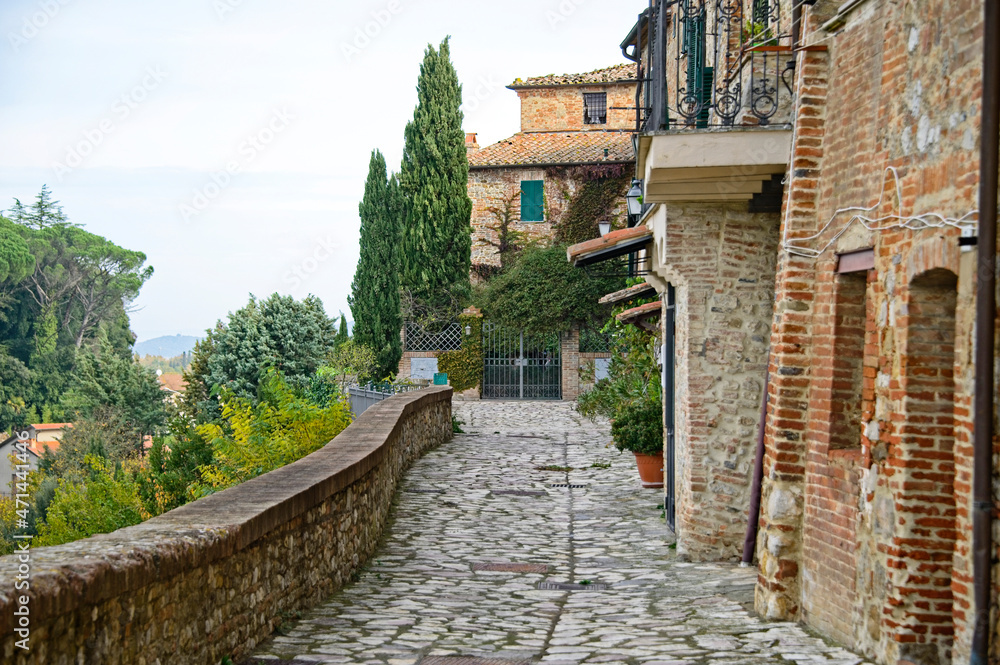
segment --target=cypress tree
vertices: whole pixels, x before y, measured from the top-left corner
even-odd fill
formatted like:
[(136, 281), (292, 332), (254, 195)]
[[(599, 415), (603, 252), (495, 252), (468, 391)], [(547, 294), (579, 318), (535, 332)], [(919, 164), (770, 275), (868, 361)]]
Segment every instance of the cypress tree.
[(349, 336), (346, 318), (341, 311), (340, 318), (339, 329), (334, 339), (333, 346), (335, 350), (348, 340)]
[(415, 302), (420, 306), (451, 315), (455, 314), (470, 294), (471, 228), (470, 220), (472, 203), (467, 194), (468, 165), (462, 125), (461, 87), (450, 59), (449, 39), (445, 38), (437, 52), (430, 44), (426, 49), (418, 80), (418, 101), (413, 118), (406, 126), (400, 181), (407, 207), (402, 239), (403, 255), (402, 286), (409, 290)]
[(385, 160), (378, 150), (372, 152), (364, 196), (359, 206), (360, 224), (360, 255), (349, 300), (354, 322), (353, 337), (357, 343), (370, 347), (377, 357), (373, 378), (379, 379), (395, 374), (402, 354), (400, 331), (402, 326), (399, 289), (401, 210), (399, 186), (395, 178), (387, 180)]

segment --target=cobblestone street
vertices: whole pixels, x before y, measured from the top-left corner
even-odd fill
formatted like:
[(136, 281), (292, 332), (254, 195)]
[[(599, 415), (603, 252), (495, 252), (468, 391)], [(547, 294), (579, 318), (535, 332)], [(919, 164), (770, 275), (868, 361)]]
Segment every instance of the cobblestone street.
[(412, 467), (400, 485), (394, 512), (379, 550), (354, 582), (262, 645), (249, 662), (432, 664), (487, 663), (456, 656), (550, 663), (648, 664), (866, 663), (849, 651), (830, 645), (794, 624), (761, 621), (750, 612), (756, 571), (731, 564), (691, 564), (675, 560), (671, 533), (663, 521), (660, 490), (641, 490), (633, 458), (607, 446), (610, 430), (581, 418), (567, 402), (455, 402), (455, 410), (467, 433), (428, 453)]

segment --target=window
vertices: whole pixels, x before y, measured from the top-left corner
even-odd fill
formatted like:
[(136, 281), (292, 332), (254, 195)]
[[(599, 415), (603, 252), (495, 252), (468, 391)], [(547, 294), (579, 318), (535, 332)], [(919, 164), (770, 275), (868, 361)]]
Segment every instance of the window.
[(584, 124), (606, 124), (607, 120), (607, 108), (606, 93), (584, 93)]
[(521, 222), (531, 222), (544, 221), (544, 205), (543, 184), (543, 180), (525, 180), (521, 182)]
[(708, 127), (714, 73), (713, 68), (706, 66), (706, 16), (704, 7), (699, 11), (692, 11), (690, 7), (685, 9), (684, 30), (684, 48), (687, 58), (686, 94), (684, 100), (691, 115), (695, 116), (696, 128)]

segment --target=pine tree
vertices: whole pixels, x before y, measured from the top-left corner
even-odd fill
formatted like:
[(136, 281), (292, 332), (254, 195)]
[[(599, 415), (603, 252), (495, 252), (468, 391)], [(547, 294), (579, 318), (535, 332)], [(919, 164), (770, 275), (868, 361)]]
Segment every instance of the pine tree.
[(426, 49), (418, 80), (418, 101), (412, 121), (407, 123), (400, 180), (407, 207), (402, 241), (403, 253), (402, 285), (419, 306), (456, 313), (470, 293), (471, 229), (470, 220), (472, 203), (467, 194), (468, 164), (462, 126), (461, 87), (450, 59), (449, 41), (447, 37), (436, 51), (430, 44)]
[(354, 320), (353, 339), (357, 343), (371, 348), (376, 357), (376, 367), (371, 378), (381, 379), (396, 373), (402, 353), (400, 334), (402, 323), (400, 308), (399, 283), (400, 256), (399, 241), (403, 208), (399, 184), (395, 176), (387, 180), (385, 159), (376, 149), (372, 154), (364, 196), (359, 206), (361, 222), (360, 237), (360, 255), (349, 301)]

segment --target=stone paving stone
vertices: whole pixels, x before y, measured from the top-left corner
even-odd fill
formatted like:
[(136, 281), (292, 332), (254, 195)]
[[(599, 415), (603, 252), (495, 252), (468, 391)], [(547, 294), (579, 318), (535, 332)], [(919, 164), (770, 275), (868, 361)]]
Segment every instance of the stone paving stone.
[[(404, 665), (459, 662), (458, 658), (486, 658), (510, 665), (527, 660), (548, 665), (765, 665), (783, 663), (858, 665), (868, 661), (812, 635), (796, 624), (765, 621), (749, 612), (757, 571), (728, 564), (696, 564), (677, 561), (670, 546), (674, 538), (661, 516), (662, 494), (640, 488), (633, 458), (609, 447), (609, 428), (581, 418), (567, 402), (455, 402), (455, 415), (465, 422), (466, 433), (428, 453), (403, 478), (381, 547), (356, 580), (263, 644), (248, 663), (296, 662)], [(548, 572), (484, 571), (473, 568), (483, 563), (543, 565)], [(540, 582), (582, 585), (580, 590), (537, 589)], [(611, 586), (604, 591), (587, 590), (584, 581)], [(569, 472), (542, 470), (546, 466), (573, 467)]]

